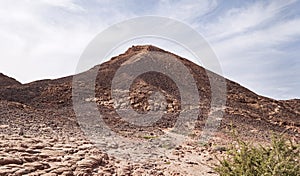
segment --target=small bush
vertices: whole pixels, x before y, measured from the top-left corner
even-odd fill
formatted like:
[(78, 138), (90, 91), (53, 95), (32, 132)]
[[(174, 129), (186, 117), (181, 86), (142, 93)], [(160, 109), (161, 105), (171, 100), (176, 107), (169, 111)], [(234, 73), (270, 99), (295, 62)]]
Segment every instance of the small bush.
[(262, 146), (255, 147), (253, 144), (244, 142), (238, 139), (238, 146), (231, 146), (228, 151), (227, 156), (220, 160), (219, 158), (219, 164), (214, 167), (215, 171), (221, 175), (219, 176), (300, 176), (300, 145), (296, 143), (296, 144), (290, 140), (286, 140), (283, 136), (273, 136), (271, 145), (266, 147)]

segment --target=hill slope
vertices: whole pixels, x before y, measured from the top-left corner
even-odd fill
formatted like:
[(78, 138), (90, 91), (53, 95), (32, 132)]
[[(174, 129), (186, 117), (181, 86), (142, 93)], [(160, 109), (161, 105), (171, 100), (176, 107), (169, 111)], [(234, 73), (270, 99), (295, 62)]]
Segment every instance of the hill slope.
[[(170, 54), (184, 64), (189, 70), (195, 80), (200, 99), (198, 120), (196, 124), (195, 134), (199, 135), (203, 128), (210, 112), (211, 94), (211, 86), (209, 81), (209, 77), (216, 80), (222, 80), (226, 81), (227, 88), (225, 110), (224, 116), (218, 129), (217, 136), (224, 143), (228, 142), (229, 137), (228, 132), (231, 126), (235, 127), (239, 134), (247, 140), (268, 141), (269, 137), (269, 131), (273, 131), (279, 133), (286, 131), (288, 135), (298, 140), (300, 139), (300, 100), (295, 100), (279, 101), (258, 95), (234, 82), (219, 76), (195, 64), (190, 61), (156, 47), (149, 45), (144, 46), (134, 46), (128, 49), (125, 53), (115, 57), (108, 61), (76, 76), (89, 79), (88, 74), (96, 70), (98, 74), (96, 78), (95, 93), (95, 98), (88, 94), (75, 95), (87, 102), (96, 102), (98, 110), (104, 115), (104, 120), (110, 126), (113, 131), (117, 132), (126, 137), (138, 137), (143, 133), (150, 135), (159, 135), (163, 133), (165, 129), (171, 128), (181, 112), (186, 110), (181, 104), (180, 93), (176, 84), (170, 78), (163, 74), (156, 72), (150, 72), (139, 76), (133, 83), (130, 88), (131, 91), (128, 96), (117, 102), (116, 106), (121, 109), (124, 106), (125, 100), (130, 100), (130, 105), (138, 112), (143, 114), (153, 108), (162, 108), (165, 112), (160, 120), (150, 126), (143, 127), (143, 129), (125, 121), (118, 115), (114, 107), (111, 92), (111, 87), (114, 76), (120, 66), (128, 61), (133, 56), (154, 51)], [(5, 76), (1, 74), (0, 79), (1, 84), (0, 91), (0, 132), (4, 135), (13, 135), (22, 134), (52, 138), (59, 135), (63, 141), (70, 142), (70, 137), (74, 137), (81, 141), (87, 140), (82, 132), (75, 115), (72, 105), (72, 86), (73, 76), (52, 80), (43, 80), (25, 84), (21, 84), (13, 79)], [(162, 92), (167, 102), (166, 107), (161, 106), (157, 107), (152, 106), (148, 100), (151, 94), (156, 91)], [(72, 168), (80, 172), (86, 172), (82, 169)], [(103, 164), (103, 167), (110, 167), (109, 164)], [(8, 157), (14, 154), (7, 153)], [(128, 80), (125, 74), (124, 80)], [(158, 62), (165, 62), (162, 59)], [(85, 88), (85, 83), (81, 87)], [(113, 160), (107, 162), (113, 162)]]
[(1, 85), (0, 83), (0, 88), (8, 86), (19, 85), (21, 85), (21, 83), (14, 79), (7, 76), (2, 73), (0, 73), (0, 81)]
[[(226, 79), (227, 93), (226, 112), (223, 119), (222, 127), (229, 125), (232, 121), (234, 126), (243, 129), (247, 129), (245, 135), (250, 134), (249, 131), (253, 130), (255, 136), (258, 130), (262, 132), (269, 130), (282, 131), (287, 129), (291, 132), (295, 132), (299, 133), (300, 121), (300, 116), (298, 108), (300, 104), (298, 100), (283, 101), (279, 101), (258, 95), (234, 82)], [(23, 85), (14, 83), (20, 86), (8, 86), (0, 91), (0, 99), (8, 101), (21, 103), (36, 109), (41, 109), (45, 108), (54, 109), (66, 108), (72, 111), (72, 76), (55, 80), (42, 80)], [(142, 52), (153, 51), (167, 52), (153, 46), (134, 46), (128, 49), (125, 53), (113, 58), (109, 61), (94, 67), (93, 69), (100, 70), (96, 82), (96, 97), (107, 101), (111, 100), (111, 82), (118, 68), (129, 58)], [(162, 74), (156, 73), (150, 73), (140, 76), (132, 87), (135, 93), (133, 96), (137, 96), (138, 88), (143, 87), (142, 83), (145, 84), (142, 97), (134, 97), (137, 99), (146, 99), (141, 101), (141, 105), (137, 107), (142, 111), (147, 99), (146, 92), (152, 90), (164, 91), (170, 103), (176, 102), (180, 103), (180, 95), (174, 82), (170, 79)], [(207, 75), (209, 74), (216, 78), (220, 77), (199, 66), (181, 57), (174, 55), (177, 58), (186, 66), (189, 68), (196, 82), (199, 91), (200, 101), (199, 129), (202, 126), (209, 112), (211, 98), (210, 83)], [(167, 115), (169, 119), (175, 118), (176, 112), (171, 112)], [(98, 102), (100, 110), (104, 108), (102, 105), (106, 103)], [(181, 104), (176, 104), (178, 110)], [(170, 127), (171, 123), (164, 127)], [(106, 107), (112, 108), (111, 104)], [(133, 102), (134, 105), (139, 102)], [(69, 116), (69, 114), (64, 115)]]

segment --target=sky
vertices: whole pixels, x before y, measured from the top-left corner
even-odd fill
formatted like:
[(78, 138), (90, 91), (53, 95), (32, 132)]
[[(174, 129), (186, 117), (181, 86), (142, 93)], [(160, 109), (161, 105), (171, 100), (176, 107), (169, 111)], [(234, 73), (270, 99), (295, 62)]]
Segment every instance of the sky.
[[(248, 88), (258, 94), (277, 99), (285, 99), (300, 98), (300, 2), (296, 0), (257, 0), (230, 0), (226, 1), (214, 0), (177, 0), (149, 0), (145, 1), (135, 0), (45, 0), (0, 0), (0, 72), (16, 79), (23, 83), (44, 79), (52, 79), (74, 74), (81, 54), (94, 37), (112, 25), (136, 17), (150, 15), (166, 17), (180, 21), (188, 25), (205, 38), (217, 56), (224, 76)], [(149, 39), (146, 38), (125, 43), (113, 54), (120, 54), (133, 44), (153, 44), (192, 60), (191, 56), (177, 46), (169, 44), (165, 41)]]

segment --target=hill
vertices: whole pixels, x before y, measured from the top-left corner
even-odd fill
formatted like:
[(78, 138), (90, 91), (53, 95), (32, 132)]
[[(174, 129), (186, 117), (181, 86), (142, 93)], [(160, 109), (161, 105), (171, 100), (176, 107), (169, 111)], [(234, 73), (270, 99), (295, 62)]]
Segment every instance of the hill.
[[(122, 136), (140, 140), (141, 136), (149, 138), (161, 135), (168, 129), (173, 127), (181, 112), (194, 108), (181, 105), (182, 98), (175, 82), (164, 74), (157, 72), (149, 72), (138, 76), (130, 87), (130, 91), (128, 95), (114, 102), (111, 89), (114, 77), (120, 67), (125, 64), (130, 65), (139, 62), (139, 56), (154, 52), (158, 52), (168, 54), (177, 59), (186, 66), (193, 77), (199, 94), (199, 113), (194, 131), (195, 137), (200, 135), (211, 112), (212, 89), (210, 79), (224, 81), (226, 85), (226, 102), (223, 107), (224, 113), (217, 130), (216, 135), (211, 139), (210, 144), (222, 145), (232, 140), (229, 133), (231, 127), (233, 126), (241, 137), (246, 139), (264, 143), (270, 140), (270, 131), (277, 133), (286, 132), (289, 136), (299, 141), (300, 137), (300, 101), (296, 99), (283, 101), (273, 99), (258, 95), (237, 83), (224, 78), (186, 59), (151, 45), (133, 46), (124, 53), (106, 62), (96, 66), (85, 72), (73, 76), (52, 80), (42, 80), (25, 84), (21, 84), (15, 80), (4, 75), (0, 75), (0, 104), (1, 108), (0, 119), (0, 128), (2, 139), (0, 154), (5, 155), (6, 160), (0, 160), (0, 175), (19, 172), (22, 176), (21, 168), (35, 168), (27, 173), (47, 172), (56, 174), (79, 173), (95, 174), (101, 172), (113, 173), (120, 169), (124, 172), (133, 173), (140, 169), (145, 173), (149, 171), (143, 167), (127, 164), (119, 166), (113, 157), (104, 154), (91, 146), (87, 147), (90, 142), (83, 132), (73, 109), (73, 104), (76, 97), (87, 103), (94, 102), (101, 113), (106, 124), (115, 132)], [(117, 109), (125, 109), (127, 99), (133, 109), (141, 115), (155, 109), (164, 111), (162, 118), (150, 125), (141, 127), (125, 121), (118, 113)], [(172, 171), (173, 165), (161, 168), (148, 163), (150, 170), (156, 173), (163, 172), (173, 173), (178, 172), (183, 175), (185, 171)], [(166, 102), (164, 106), (149, 102), (153, 92), (160, 92), (165, 98)], [(90, 94), (89, 75), (97, 71), (97, 76), (95, 80), (95, 96)], [(74, 77), (82, 81), (80, 92), (74, 92)], [(192, 168), (205, 167), (200, 164), (184, 164), (176, 161), (174, 165), (181, 163), (183, 167)], [(37, 157), (33, 160), (23, 157), (16, 157), (21, 153), (32, 153), (27, 157)], [(70, 160), (63, 158), (58, 161), (53, 162), (55, 157), (61, 158), (66, 152)], [(174, 150), (188, 153), (189, 149), (183, 147)], [(153, 58), (155, 62), (166, 64), (166, 60)], [(122, 81), (130, 80), (128, 75), (123, 75)], [(20, 165), (19, 169), (13, 170), (13, 164)], [(14, 157), (20, 158), (18, 161), (8, 159)], [(24, 135), (30, 136), (24, 143)], [(28, 145), (28, 140), (41, 142), (33, 142)], [(80, 156), (80, 146), (84, 152)], [(63, 167), (63, 162), (71, 164)], [(99, 159), (90, 159), (92, 155)], [(205, 174), (210, 173), (206, 167)], [(185, 88), (189, 87), (186, 85), (179, 85)], [(9, 147), (12, 140), (16, 141)], [(46, 143), (53, 140), (52, 144)], [(194, 147), (199, 152), (200, 148)], [(42, 155), (47, 155), (46, 160)], [(132, 61), (132, 57), (138, 58)], [(45, 164), (45, 162), (57, 164)], [(23, 148), (19, 145), (28, 146)]]

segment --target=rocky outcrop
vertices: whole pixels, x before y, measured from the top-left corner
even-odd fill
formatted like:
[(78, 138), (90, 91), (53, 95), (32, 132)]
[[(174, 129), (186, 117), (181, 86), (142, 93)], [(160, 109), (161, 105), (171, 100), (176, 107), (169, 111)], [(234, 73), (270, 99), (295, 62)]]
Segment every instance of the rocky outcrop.
[(2, 73), (0, 73), (0, 88), (10, 86), (18, 86), (22, 84), (13, 78), (7, 76)]

